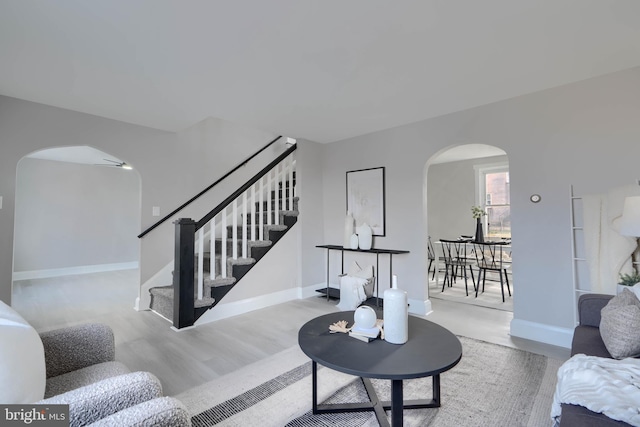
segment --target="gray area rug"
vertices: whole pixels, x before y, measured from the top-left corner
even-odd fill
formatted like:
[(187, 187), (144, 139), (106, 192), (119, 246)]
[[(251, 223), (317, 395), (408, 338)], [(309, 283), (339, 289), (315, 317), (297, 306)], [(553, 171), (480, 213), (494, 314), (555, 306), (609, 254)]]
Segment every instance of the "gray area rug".
[[(463, 357), (458, 365), (441, 375), (442, 407), (434, 409), (404, 410), (404, 426), (536, 426), (551, 426), (550, 412), (557, 371), (562, 362), (539, 355), (460, 336), (463, 347)], [(183, 401), (192, 414), (193, 427), (218, 425), (235, 426), (378, 426), (373, 412), (312, 415), (311, 410), (311, 364), (299, 348), (292, 348), (279, 354), (176, 396)], [(329, 403), (356, 402), (367, 401), (368, 397), (359, 379), (324, 368), (318, 371), (319, 385), (319, 400)], [(431, 378), (404, 381), (404, 399), (431, 398)], [(372, 380), (381, 399), (390, 400), (390, 381)]]

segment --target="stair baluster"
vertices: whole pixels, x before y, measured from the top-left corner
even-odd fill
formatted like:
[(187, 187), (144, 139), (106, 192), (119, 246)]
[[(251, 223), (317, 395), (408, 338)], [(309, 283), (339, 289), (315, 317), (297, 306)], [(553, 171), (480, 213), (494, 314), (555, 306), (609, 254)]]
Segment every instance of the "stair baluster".
[[(193, 325), (197, 318), (217, 303), (297, 220), (297, 200), (295, 196), (295, 163), (292, 150), (272, 163), (198, 222), (184, 218), (176, 221), (176, 238), (174, 282), (172, 287), (152, 288), (152, 309), (154, 296), (169, 301), (174, 313), (160, 310), (166, 318), (172, 317), (174, 326), (180, 328)], [(205, 264), (207, 255), (210, 263)], [(168, 306), (163, 301), (163, 308)]]

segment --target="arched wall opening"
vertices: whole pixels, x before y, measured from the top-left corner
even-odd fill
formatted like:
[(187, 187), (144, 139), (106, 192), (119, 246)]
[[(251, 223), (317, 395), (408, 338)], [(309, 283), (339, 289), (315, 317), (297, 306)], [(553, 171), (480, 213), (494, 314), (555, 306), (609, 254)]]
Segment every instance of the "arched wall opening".
[(13, 281), (37, 279), (116, 270), (138, 269), (141, 245), (136, 237), (140, 227), (141, 183), (140, 175), (135, 169), (128, 170), (118, 165), (122, 160), (88, 146), (77, 146), (40, 150), (23, 157), (18, 163), (16, 170), (16, 193), (13, 254)]
[[(472, 206), (480, 206), (489, 215), (482, 217), (485, 239), (502, 242), (511, 237), (510, 228), (510, 193), (509, 164), (506, 152), (498, 147), (482, 144), (464, 144), (445, 148), (437, 153), (428, 160), (425, 166), (423, 189), (425, 229), (431, 240), (436, 260), (431, 263), (428, 292), (430, 298), (440, 298), (509, 311), (513, 311), (513, 299), (508, 297), (508, 291), (505, 286), (505, 303), (501, 297), (501, 287), (497, 275), (488, 274), (484, 293), (479, 289), (478, 298), (475, 297), (473, 282), (477, 276), (478, 268), (475, 262), (472, 267), (474, 278), (468, 273), (468, 297), (462, 273), (458, 271), (456, 279), (452, 286), (442, 284), (445, 276), (442, 247), (439, 243), (439, 239), (457, 239), (463, 236), (475, 237), (476, 221), (472, 215)], [(510, 245), (505, 251), (504, 259), (511, 256)], [(513, 285), (513, 279), (509, 268), (508, 279)], [(469, 258), (476, 259), (469, 253)]]

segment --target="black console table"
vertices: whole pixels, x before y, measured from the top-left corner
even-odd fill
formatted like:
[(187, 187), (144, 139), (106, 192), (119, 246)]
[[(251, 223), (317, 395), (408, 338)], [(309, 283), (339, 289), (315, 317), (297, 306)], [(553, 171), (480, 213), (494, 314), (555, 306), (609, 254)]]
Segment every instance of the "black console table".
[[(381, 249), (373, 248), (367, 250), (346, 248), (342, 246), (334, 245), (318, 245), (317, 248), (327, 249), (327, 263), (326, 286), (326, 290), (322, 289), (317, 291), (322, 293), (326, 292), (327, 301), (330, 297), (329, 276), (330, 258), (329, 254), (331, 250), (337, 250), (341, 252), (341, 274), (344, 274), (344, 251), (350, 252), (369, 253), (377, 255), (376, 256), (375, 287), (376, 287), (376, 306), (379, 301), (379, 282), (378, 278), (379, 272), (379, 260), (380, 254), (389, 254), (389, 287), (391, 287), (393, 274), (392, 263), (393, 255), (404, 254), (410, 253), (406, 250)], [(339, 298), (339, 290), (336, 290), (338, 294), (334, 294), (333, 297)]]

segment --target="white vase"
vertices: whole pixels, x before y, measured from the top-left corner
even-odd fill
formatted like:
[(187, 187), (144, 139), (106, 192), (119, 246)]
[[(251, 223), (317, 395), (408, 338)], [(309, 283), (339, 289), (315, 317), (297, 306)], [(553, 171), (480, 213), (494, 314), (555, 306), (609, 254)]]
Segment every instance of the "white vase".
[(384, 340), (393, 344), (405, 344), (408, 340), (408, 304), (407, 293), (397, 288), (397, 276), (393, 274), (392, 283), (392, 288), (384, 291), (383, 315), (384, 327)]
[(354, 218), (349, 210), (345, 218), (344, 228), (343, 243), (343, 247), (348, 248), (351, 244), (351, 237), (354, 232)]
[(354, 313), (354, 326), (357, 326), (358, 328), (367, 329), (375, 327), (377, 318), (376, 312), (371, 307), (363, 305), (357, 308)]
[(370, 227), (365, 223), (360, 226), (356, 228), (356, 232), (358, 235), (359, 244), (359, 248), (363, 250), (370, 250), (372, 246), (372, 231)]
[(350, 238), (349, 247), (352, 249), (358, 249), (359, 241), (358, 235), (355, 234), (355, 233), (350, 236)]

